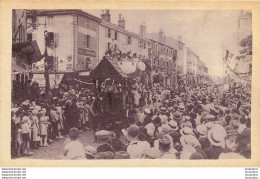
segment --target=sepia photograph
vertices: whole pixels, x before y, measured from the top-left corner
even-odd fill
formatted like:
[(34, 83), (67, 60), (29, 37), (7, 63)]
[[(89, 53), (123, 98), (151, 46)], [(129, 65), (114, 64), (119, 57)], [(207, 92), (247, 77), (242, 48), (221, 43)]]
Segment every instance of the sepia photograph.
[(200, 10), (96, 9), (41, 9), (12, 9), (12, 41), (11, 68), (11, 104), (10, 135), (10, 160), (30, 160), (41, 159), (52, 160), (147, 159), (194, 160), (251, 159), (251, 92), (252, 70), (252, 10)]

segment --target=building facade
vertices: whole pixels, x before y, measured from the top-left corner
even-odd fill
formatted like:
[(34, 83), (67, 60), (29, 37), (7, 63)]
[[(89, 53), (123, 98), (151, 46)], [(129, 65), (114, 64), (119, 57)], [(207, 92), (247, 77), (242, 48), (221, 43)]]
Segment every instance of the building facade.
[(147, 60), (148, 58), (149, 39), (145, 38), (145, 29), (143, 29), (142, 33), (143, 35), (132, 33), (125, 29), (125, 19), (120, 15), (119, 14), (118, 24), (114, 24), (110, 22), (111, 16), (109, 10), (104, 10), (101, 16), (101, 22), (99, 26), (99, 54), (100, 60), (110, 49), (111, 51), (115, 50), (119, 50), (123, 53), (131, 52), (129, 54), (134, 55), (141, 60)]
[(151, 40), (150, 38), (151, 44), (151, 50), (150, 55), (152, 71), (151, 74), (151, 80), (153, 84), (159, 84), (162, 86), (173, 86), (176, 82), (176, 69), (177, 53), (177, 49), (173, 48), (173, 47), (166, 43), (166, 36), (165, 38), (164, 33), (161, 28), (159, 32), (157, 39), (154, 35), (151, 35)]
[[(31, 34), (32, 38), (37, 41), (42, 54), (44, 53), (45, 49), (45, 38), (44, 33), (45, 31), (53, 33), (53, 40), (55, 44), (55, 48), (47, 48), (48, 55), (53, 57), (53, 67), (50, 71), (50, 73), (67, 74), (71, 74), (69, 78), (73, 76), (82, 75), (80, 74), (86, 75), (97, 66), (99, 57), (98, 56), (98, 37), (99, 25), (100, 19), (94, 16), (80, 10), (37, 10), (35, 16), (39, 25), (36, 30), (32, 31)], [(42, 61), (35, 64), (34, 73), (42, 73), (44, 69), (43, 66), (44, 62)]]
[(27, 33), (27, 10), (13, 9), (12, 12), (12, 91), (15, 90), (21, 90), (22, 87), (23, 89), (30, 78), (31, 67), (32, 63), (36, 62), (36, 61), (40, 60), (41, 56), (38, 46), (36, 41), (33, 41), (29, 38), (27, 38), (28, 34)]

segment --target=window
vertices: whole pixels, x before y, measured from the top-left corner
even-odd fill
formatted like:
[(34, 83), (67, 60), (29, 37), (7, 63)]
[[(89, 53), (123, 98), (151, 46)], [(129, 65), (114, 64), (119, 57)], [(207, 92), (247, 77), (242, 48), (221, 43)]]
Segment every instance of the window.
[(127, 36), (127, 44), (132, 44), (132, 41), (131, 36)]
[(111, 48), (111, 43), (109, 41), (107, 48), (108, 52)]
[(154, 58), (154, 65), (156, 65), (156, 58)]
[(86, 68), (86, 70), (89, 70), (89, 66), (91, 63), (90, 57), (89, 59), (88, 56), (85, 60)]
[(115, 31), (114, 35), (114, 39), (117, 40), (118, 40), (118, 35), (116, 31)]
[(90, 19), (85, 18), (85, 24), (86, 28), (90, 29), (91, 27), (90, 23)]
[(83, 45), (87, 47), (88, 49), (90, 46), (90, 36), (88, 35), (84, 35)]
[(169, 62), (167, 60), (167, 64), (166, 62), (167, 65), (167, 68), (169, 68)]
[(108, 38), (111, 38), (111, 30), (112, 29), (108, 28)]
[(139, 48), (142, 48), (142, 40), (139, 40)]
[(144, 49), (146, 49), (146, 42), (144, 42)]

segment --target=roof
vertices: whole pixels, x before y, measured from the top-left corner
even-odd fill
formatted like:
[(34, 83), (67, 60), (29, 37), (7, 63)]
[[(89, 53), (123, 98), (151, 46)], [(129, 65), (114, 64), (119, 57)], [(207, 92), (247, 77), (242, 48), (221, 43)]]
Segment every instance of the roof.
[(108, 78), (113, 78), (111, 79), (118, 78), (128, 78), (127, 74), (123, 72), (121, 68), (119, 66), (116, 61), (108, 60), (105, 56), (102, 61), (98, 64), (96, 68), (90, 72), (90, 75), (94, 78), (101, 79), (101, 81), (102, 81)]
[(100, 26), (101, 25), (115, 29), (121, 32), (122, 33), (128, 34), (134, 37), (144, 40), (149, 41), (149, 39), (141, 36), (132, 32), (129, 31), (115, 24), (108, 22), (104, 20), (101, 20)]
[[(81, 10), (65, 9), (57, 9), (45, 10), (39, 9), (38, 11), (37, 9), (35, 14), (36, 16), (40, 16), (57, 15), (62, 15), (73, 14), (78, 13), (78, 14), (89, 18), (96, 21), (100, 22), (101, 20), (101, 19), (95, 16)], [(33, 12), (29, 10), (27, 10), (27, 16), (33, 15)]]

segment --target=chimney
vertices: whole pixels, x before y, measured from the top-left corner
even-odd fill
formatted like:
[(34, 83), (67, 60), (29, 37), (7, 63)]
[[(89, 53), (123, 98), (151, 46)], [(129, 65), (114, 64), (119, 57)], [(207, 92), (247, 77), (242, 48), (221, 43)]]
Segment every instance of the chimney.
[(122, 28), (125, 28), (125, 22), (124, 18), (121, 17), (121, 14), (119, 14), (118, 26)]
[(144, 23), (140, 25), (139, 28), (139, 34), (141, 37), (145, 37), (146, 35), (146, 27), (145, 23)]
[(158, 35), (158, 41), (161, 43), (163, 43), (164, 39), (164, 33), (162, 29), (160, 28)]
[(102, 10), (101, 19), (107, 22), (110, 22), (111, 20), (111, 16), (109, 10), (105, 10), (105, 12), (103, 11)]

